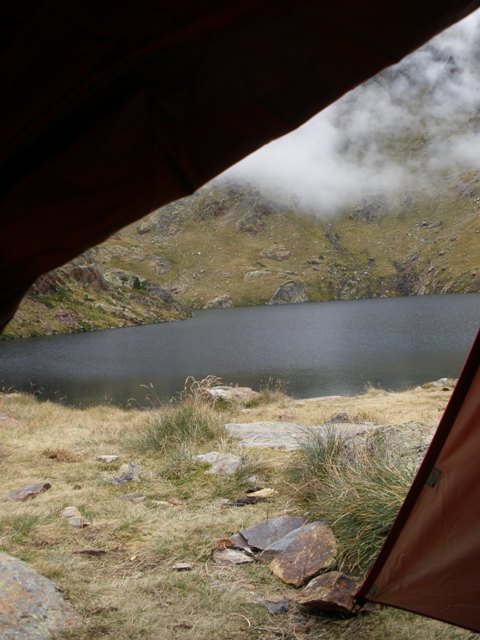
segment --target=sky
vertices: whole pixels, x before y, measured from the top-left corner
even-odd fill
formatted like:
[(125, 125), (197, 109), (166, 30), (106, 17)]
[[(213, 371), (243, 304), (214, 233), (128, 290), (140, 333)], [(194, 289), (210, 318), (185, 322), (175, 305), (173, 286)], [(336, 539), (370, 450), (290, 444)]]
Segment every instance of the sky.
[(245, 180), (269, 194), (281, 198), (293, 197), (317, 216), (327, 216), (373, 198), (425, 191), (437, 193), (445, 183), (445, 176), (455, 180), (463, 171), (480, 167), (480, 147), (478, 140), (480, 123), (480, 9), (435, 38), (423, 47), (346, 95), (295, 131), (265, 146), (236, 165), (224, 175), (229, 179)]

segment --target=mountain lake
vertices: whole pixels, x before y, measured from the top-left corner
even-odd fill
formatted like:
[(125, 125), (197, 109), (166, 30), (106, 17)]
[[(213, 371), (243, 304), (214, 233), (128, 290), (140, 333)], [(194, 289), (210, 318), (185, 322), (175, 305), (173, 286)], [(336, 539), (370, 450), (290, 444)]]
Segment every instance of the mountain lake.
[(0, 385), (3, 390), (35, 391), (41, 399), (52, 399), (71, 405), (88, 405), (102, 402), (147, 407), (154, 401), (170, 399), (181, 391), (188, 375), (200, 379), (210, 374), (221, 377), (223, 382), (251, 386), (258, 389), (270, 379), (281, 379), (287, 382), (287, 393), (297, 397), (356, 394), (363, 391), (368, 384), (390, 390), (399, 390), (444, 377), (457, 377), (480, 324), (480, 294), (463, 294), (313, 303), (197, 311), (192, 318), (185, 321), (76, 334), (49, 336), (0, 342)]

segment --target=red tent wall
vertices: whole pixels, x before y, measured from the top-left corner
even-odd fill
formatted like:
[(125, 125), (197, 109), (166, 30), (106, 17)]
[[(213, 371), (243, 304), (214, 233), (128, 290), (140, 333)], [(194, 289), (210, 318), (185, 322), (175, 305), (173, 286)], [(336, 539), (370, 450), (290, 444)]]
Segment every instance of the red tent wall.
[(479, 333), (433, 440), (415, 480), (378, 558), (358, 595), (360, 601), (365, 599), (423, 614), (480, 632), (480, 337)]

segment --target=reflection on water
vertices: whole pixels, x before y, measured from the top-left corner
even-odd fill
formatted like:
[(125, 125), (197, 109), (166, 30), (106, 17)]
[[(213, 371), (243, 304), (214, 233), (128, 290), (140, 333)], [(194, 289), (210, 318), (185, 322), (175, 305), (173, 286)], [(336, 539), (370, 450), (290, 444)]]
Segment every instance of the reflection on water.
[(471, 294), (337, 302), (201, 311), (187, 321), (82, 334), (38, 338), (0, 343), (0, 379), (2, 386), (24, 390), (39, 389), (44, 397), (56, 398), (75, 405), (106, 401), (125, 405), (131, 398), (140, 405), (148, 404), (146, 397), (152, 393), (144, 385), (152, 385), (160, 399), (168, 399), (180, 391), (187, 376), (203, 377), (214, 373), (225, 381), (257, 387), (270, 377), (286, 379), (289, 384), (289, 392), (300, 397), (361, 392), (367, 383), (390, 389), (400, 389), (444, 376), (457, 377), (478, 328), (480, 316), (480, 294)]

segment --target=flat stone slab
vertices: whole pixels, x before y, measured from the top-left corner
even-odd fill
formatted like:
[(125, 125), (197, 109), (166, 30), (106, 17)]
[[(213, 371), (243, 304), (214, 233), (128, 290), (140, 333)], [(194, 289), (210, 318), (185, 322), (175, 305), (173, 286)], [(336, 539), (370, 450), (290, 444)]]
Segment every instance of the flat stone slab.
[(60, 634), (76, 627), (81, 624), (81, 619), (70, 604), (63, 599), (52, 582), (39, 574), (28, 564), (4, 553), (0, 553), (0, 587), (1, 591), (0, 608), (0, 637), (4, 640), (51, 640), (56, 634)]
[(337, 552), (337, 546), (335, 538), (329, 526), (325, 522), (318, 521), (303, 526), (292, 531), (283, 538), (265, 549), (264, 553), (267, 561), (274, 555), (273, 559), (269, 566), (272, 572), (285, 583), (296, 587), (300, 587), (313, 577), (324, 571), (332, 568)]
[(225, 426), (226, 430), (240, 440), (240, 444), (247, 447), (282, 448), (288, 450), (293, 450), (299, 447), (298, 440), (304, 439), (308, 429), (315, 430), (324, 429), (324, 426), (310, 427), (308, 428), (299, 424), (288, 422), (271, 422), (263, 421), (261, 422), (239, 423), (227, 423)]
[(248, 546), (261, 551), (282, 538), (293, 530), (297, 529), (304, 524), (304, 519), (300, 517), (295, 517), (284, 515), (266, 521), (239, 531), (238, 533)]
[(7, 498), (12, 501), (17, 501), (24, 502), (34, 498), (41, 493), (45, 492), (51, 488), (51, 484), (47, 482), (41, 482), (23, 486), (8, 493)]
[(333, 433), (345, 438), (347, 444), (363, 446), (368, 438), (382, 434), (391, 446), (402, 451), (412, 450), (418, 446), (423, 452), (430, 442), (434, 432), (434, 428), (414, 423), (382, 425), (376, 425), (372, 423), (328, 423), (310, 426), (289, 422), (258, 421), (260, 422), (234, 423), (227, 423), (225, 427), (227, 431), (238, 439), (241, 445), (248, 447), (279, 448), (289, 451), (299, 449), (300, 443), (317, 434), (327, 436)]

